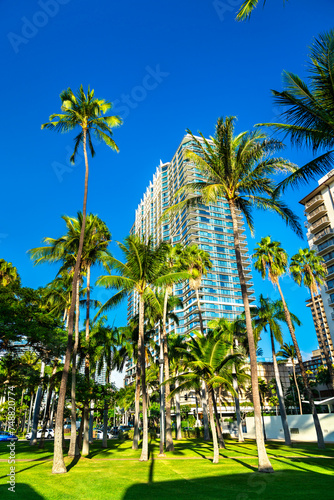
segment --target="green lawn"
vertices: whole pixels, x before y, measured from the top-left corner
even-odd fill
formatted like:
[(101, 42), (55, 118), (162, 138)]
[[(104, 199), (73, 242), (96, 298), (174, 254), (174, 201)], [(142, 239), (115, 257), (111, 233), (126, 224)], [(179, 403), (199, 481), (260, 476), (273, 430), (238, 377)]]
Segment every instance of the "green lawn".
[[(102, 452), (100, 448), (101, 442), (96, 442), (92, 445), (90, 457), (74, 462), (66, 457), (66, 462), (70, 469), (68, 474), (57, 476), (51, 474), (52, 442), (48, 442), (44, 453), (29, 447), (28, 443), (22, 442), (17, 443), (16, 458), (24, 461), (16, 463), (16, 494), (19, 499), (37, 499), (123, 500), (170, 499), (174, 496), (179, 500), (209, 500), (213, 499), (236, 500), (270, 499), (274, 500), (299, 499), (333, 498), (334, 446), (328, 446), (326, 450), (319, 452), (314, 444), (295, 443), (292, 449), (273, 442), (266, 446), (275, 470), (275, 474), (260, 474), (256, 472), (256, 448), (254, 442), (248, 441), (240, 445), (233, 441), (227, 441), (227, 449), (221, 451), (221, 462), (214, 466), (207, 457), (212, 457), (212, 447), (202, 440), (188, 439), (176, 444), (175, 454), (167, 454), (172, 459), (157, 459), (158, 445), (156, 441), (150, 443), (150, 461), (142, 464), (136, 460), (140, 456), (140, 451), (131, 451), (131, 441), (109, 441), (110, 449)], [(5, 462), (0, 462), (0, 499), (13, 498), (13, 493), (9, 492), (6, 484), (9, 465)], [(8, 454), (5, 442), (0, 444), (0, 459), (6, 459)]]

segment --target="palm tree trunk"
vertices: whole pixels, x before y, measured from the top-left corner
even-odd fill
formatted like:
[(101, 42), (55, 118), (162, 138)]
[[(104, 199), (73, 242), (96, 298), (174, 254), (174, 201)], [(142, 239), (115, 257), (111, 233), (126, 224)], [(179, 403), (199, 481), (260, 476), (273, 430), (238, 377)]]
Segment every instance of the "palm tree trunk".
[(292, 358), (291, 357), (293, 372), (294, 381), (295, 383), (298, 396), (299, 405), (300, 411), (300, 415), (303, 415), (302, 405), (301, 400), (300, 391), (297, 380), (295, 369), (294, 359)]
[(78, 276), (77, 286), (76, 305), (75, 330), (75, 338), (72, 356), (72, 369), (71, 392), (71, 432), (70, 445), (69, 449), (68, 456), (73, 457), (80, 455), (79, 449), (77, 443), (76, 412), (76, 363), (77, 353), (79, 341), (79, 328), (80, 306), (80, 298), (79, 294), (80, 282), (80, 276)]
[[(171, 402), (169, 397), (170, 393), (170, 385), (168, 381), (165, 385), (165, 397), (166, 419), (166, 452), (174, 451), (174, 447), (173, 443), (171, 421)], [(167, 382), (169, 379), (169, 365), (168, 346), (166, 326), (167, 306), (168, 302), (169, 288), (167, 285), (164, 299), (163, 322), (163, 343), (164, 365), (164, 371), (165, 379)]]
[(108, 404), (106, 398), (104, 402), (103, 421), (103, 438), (101, 447), (103, 448), (107, 448), (107, 435), (108, 417)]
[(214, 452), (213, 464), (219, 463), (219, 448), (218, 444), (216, 427), (214, 419), (213, 406), (213, 399), (214, 399), (212, 387), (209, 387), (208, 392), (209, 411), (210, 417), (210, 422), (212, 434)]
[(295, 334), (290, 315), (281, 289), (278, 280), (277, 280), (276, 284), (282, 301), (286, 320), (296, 353), (301, 372), (301, 373), (311, 408), (312, 413), (317, 436), (318, 445), (319, 449), (325, 449), (325, 445), (322, 431), (321, 427), (315, 406), (312, 392), (309, 386), (308, 380), (304, 365)]
[(144, 334), (144, 299), (142, 293), (139, 297), (139, 329), (138, 350), (138, 354), (139, 362), (141, 369), (142, 393), (142, 402), (143, 424), (143, 430), (142, 451), (140, 461), (148, 461), (148, 427), (147, 404), (146, 374), (145, 357)]
[[(176, 417), (176, 440), (180, 440), (182, 439), (181, 420), (180, 401), (180, 394), (176, 393), (175, 397)], [(179, 385), (179, 383), (177, 380), (175, 384), (176, 389)], [(176, 376), (178, 376), (178, 372), (176, 372)]]
[(261, 410), (258, 383), (257, 361), (256, 354), (256, 350), (252, 325), (247, 288), (243, 269), (242, 258), (240, 248), (238, 224), (234, 202), (230, 198), (229, 203), (229, 207), (231, 211), (232, 222), (233, 226), (234, 244), (238, 272), (241, 288), (243, 302), (245, 310), (245, 315), (247, 335), (249, 348), (251, 375), (252, 393), (254, 408), (255, 431), (258, 456), (258, 468), (259, 472), (273, 472), (273, 469), (269, 460), (265, 447), (263, 432), (261, 422)]
[(159, 368), (159, 372), (160, 394), (160, 434), (159, 453), (159, 457), (164, 456), (165, 434), (165, 386), (163, 385), (164, 379), (164, 360), (163, 343), (162, 336), (160, 336), (160, 345)]
[[(82, 452), (83, 457), (89, 455), (89, 444), (90, 440), (89, 435), (89, 422), (90, 418), (89, 405), (90, 403), (88, 399), (86, 399), (84, 405), (85, 409), (84, 416), (84, 432)], [(90, 264), (87, 267), (87, 278), (86, 311), (86, 323), (85, 327), (86, 329), (85, 333), (86, 347), (87, 349), (89, 344), (90, 330), (89, 320), (90, 316)], [(86, 353), (85, 360), (85, 376), (87, 387), (89, 386), (90, 380), (90, 364), (89, 353)]]
[(84, 407), (82, 410), (79, 431), (77, 438), (77, 445), (79, 449), (80, 450), (82, 446), (83, 437), (83, 433), (84, 417)]
[(202, 315), (200, 303), (199, 294), (199, 289), (197, 288), (195, 288), (196, 299), (197, 301), (198, 313), (200, 325), (200, 330), (203, 335), (204, 335), (204, 327)]
[(139, 427), (140, 403), (140, 380), (141, 376), (140, 365), (140, 360), (138, 355), (136, 366), (136, 376), (135, 399), (135, 404), (134, 427), (134, 435), (133, 439), (132, 448), (133, 450), (137, 450), (139, 445), (140, 434)]
[(218, 436), (219, 448), (222, 449), (226, 448), (221, 428), (220, 421), (220, 415), (218, 414), (216, 400), (213, 388), (211, 394), (211, 395), (213, 406), (216, 422), (216, 427)]
[(27, 433), (29, 433), (31, 424), (31, 417), (32, 411), (34, 400), (34, 392), (32, 392), (31, 395), (30, 403), (29, 414), (27, 430)]
[(316, 321), (315, 320), (316, 326), (316, 328), (322, 349), (323, 352), (325, 356), (326, 361), (326, 365), (330, 376), (331, 384), (331, 388), (334, 389), (334, 375), (333, 364), (330, 357), (329, 353), (326, 347), (326, 344), (321, 325), (315, 301), (314, 294), (311, 288), (310, 287), (311, 298)]
[(287, 446), (291, 446), (291, 438), (288, 424), (286, 411), (284, 403), (284, 396), (281, 383), (278, 365), (277, 363), (273, 333), (270, 327), (270, 334), (272, 350), (273, 362), (274, 371), (276, 382), (277, 393), (279, 404), (280, 412), (285, 439), (285, 443)]
[[(30, 446), (33, 446), (37, 444), (37, 431), (39, 418), (41, 399), (42, 401), (42, 386), (40, 385), (37, 392), (35, 403), (33, 418), (32, 434), (30, 442)], [(44, 361), (42, 361), (41, 366), (40, 379), (43, 379), (44, 375), (45, 365)]]
[(47, 399), (45, 412), (42, 430), (41, 436), (39, 444), (39, 449), (44, 449), (45, 433), (46, 429), (48, 421), (49, 421), (50, 413), (50, 407), (51, 399), (54, 387), (54, 381), (57, 369), (58, 361), (57, 357), (54, 362), (54, 364), (50, 380), (50, 384)]
[(203, 414), (203, 422), (204, 434), (204, 438), (205, 442), (210, 440), (209, 425), (208, 419), (207, 402), (207, 392), (206, 387), (204, 382), (202, 382), (202, 386), (200, 391), (202, 408)]
[(232, 381), (234, 390), (236, 395), (234, 397), (236, 414), (238, 431), (238, 442), (244, 442), (244, 440), (242, 428), (242, 424), (240, 408), (239, 393), (239, 389), (236, 371), (235, 366), (235, 364), (233, 364), (232, 373), (233, 380)]
[(83, 205), (82, 218), (82, 225), (80, 235), (79, 246), (76, 261), (72, 285), (72, 293), (70, 310), (68, 316), (68, 338), (64, 365), (60, 387), (55, 429), (54, 450), (53, 464), (52, 473), (66, 473), (67, 471), (64, 461), (62, 444), (63, 426), (66, 390), (71, 358), (72, 350), (73, 324), (75, 306), (76, 302), (76, 291), (83, 247), (86, 218), (87, 199), (88, 191), (88, 185), (89, 169), (86, 145), (87, 135), (87, 129), (83, 128), (83, 147), (85, 162), (85, 181)]

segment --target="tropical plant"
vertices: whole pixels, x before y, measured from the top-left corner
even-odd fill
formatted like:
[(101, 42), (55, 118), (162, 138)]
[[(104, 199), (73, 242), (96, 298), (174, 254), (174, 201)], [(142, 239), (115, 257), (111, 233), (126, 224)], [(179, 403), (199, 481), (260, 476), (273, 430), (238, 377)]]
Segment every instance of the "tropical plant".
[(287, 325), (291, 336), (297, 357), (303, 380), (309, 401), (316, 430), (319, 448), (325, 448), (323, 435), (314, 402), (312, 392), (309, 386), (308, 379), (305, 369), (292, 322), (290, 313), (284, 298), (282, 290), (279, 283), (279, 278), (287, 272), (288, 260), (287, 254), (278, 241), (274, 241), (268, 236), (262, 238), (255, 249), (254, 255), (255, 259), (254, 268), (260, 272), (263, 279), (268, 275), (269, 280), (276, 286), (279, 292), (282, 302)]
[(118, 275), (109, 275), (101, 276), (97, 281), (97, 285), (117, 290), (116, 294), (109, 299), (100, 310), (100, 313), (116, 305), (127, 296), (134, 291), (138, 298), (139, 320), (138, 355), (138, 361), (141, 371), (143, 427), (143, 432), (142, 451), (140, 461), (148, 461), (148, 430), (147, 407), (146, 370), (145, 350), (144, 341), (144, 310), (145, 302), (149, 302), (154, 307), (154, 303), (159, 308), (154, 290), (158, 287), (169, 285), (178, 280), (183, 279), (184, 273), (166, 272), (165, 257), (166, 247), (163, 243), (154, 249), (152, 238), (148, 238), (147, 242), (134, 235), (130, 235), (125, 240), (124, 244), (118, 243), (126, 258), (125, 264), (115, 258), (111, 258), (110, 263), (111, 268), (117, 269)]
[(220, 199), (225, 198), (229, 206), (233, 228), (234, 244), (237, 266), (245, 312), (246, 326), (249, 346), (256, 432), (257, 446), (259, 458), (259, 470), (264, 472), (273, 470), (265, 449), (262, 430), (260, 404), (258, 390), (256, 351), (252, 327), (248, 293), (240, 243), (240, 213), (244, 215), (248, 225), (253, 233), (254, 228), (252, 214), (252, 208), (258, 208), (272, 211), (282, 217), (298, 234), (302, 236), (302, 230), (297, 219), (288, 207), (281, 201), (277, 197), (273, 196), (275, 185), (270, 176), (283, 170), (293, 170), (294, 166), (289, 161), (282, 158), (270, 157), (274, 152), (283, 148), (283, 144), (278, 141), (269, 138), (263, 133), (257, 130), (234, 135), (234, 125), (235, 117), (218, 118), (214, 137), (209, 141), (201, 134), (200, 139), (188, 131), (192, 138), (192, 150), (188, 150), (187, 155), (188, 159), (194, 163), (203, 176), (203, 180), (189, 183), (176, 192), (176, 196), (183, 196), (187, 197), (165, 212), (164, 216), (201, 203), (206, 205), (216, 202)]
[[(236, 19), (239, 21), (243, 21), (250, 18), (251, 15), (253, 11), (257, 6), (259, 2), (259, 0), (246, 0), (241, 6), (237, 14), (237, 15)], [(266, 4), (266, 0), (263, 0), (263, 6)], [(283, 0), (284, 4), (285, 0)]]
[(293, 376), (297, 392), (300, 412), (301, 416), (303, 414), (302, 407), (300, 392), (299, 386), (297, 380), (295, 368), (295, 360), (297, 357), (295, 349), (293, 344), (292, 344), (285, 343), (281, 345), (280, 350), (281, 351), (277, 352), (277, 357), (279, 357), (283, 358), (284, 362), (291, 360), (293, 372)]
[[(220, 335), (216, 335), (212, 330), (205, 335), (196, 331), (196, 336), (189, 339), (184, 346), (178, 349), (183, 354), (182, 363), (183, 372), (169, 381), (173, 382), (178, 381), (179, 385), (170, 394), (171, 397), (177, 393), (191, 389), (200, 389), (202, 381), (206, 385), (208, 392), (210, 422), (214, 449), (214, 456), (213, 463), (219, 463), (219, 448), (217, 436), (217, 430), (214, 417), (215, 396), (214, 392), (214, 388), (222, 384), (230, 384), (230, 378), (228, 378), (222, 369), (227, 367), (232, 368), (233, 361), (240, 356), (236, 354), (230, 354), (231, 344)], [(229, 388), (233, 391), (231, 383)]]
[(5, 287), (6, 286), (10, 283), (12, 282), (16, 282), (20, 283), (20, 278), (16, 267), (13, 266), (12, 263), (8, 262), (3, 259), (0, 259), (0, 285)]
[(327, 346), (326, 340), (324, 336), (321, 322), (319, 316), (315, 299), (315, 296), (319, 294), (319, 287), (324, 284), (324, 279), (327, 274), (327, 269), (324, 260), (321, 256), (317, 255), (316, 251), (307, 248), (298, 250), (300, 251), (291, 258), (290, 269), (291, 274), (295, 282), (299, 285), (304, 284), (310, 291), (317, 334), (322, 353), (324, 354), (328, 371), (330, 375), (332, 389), (334, 389), (334, 372), (331, 358)]
[[(285, 441), (286, 446), (291, 446), (291, 439), (284, 402), (284, 396), (276, 357), (275, 346), (275, 340), (281, 345), (283, 341), (282, 331), (280, 322), (286, 322), (286, 319), (282, 301), (274, 301), (264, 298), (262, 293), (259, 298), (259, 306), (257, 309), (255, 322), (256, 326), (255, 331), (258, 335), (263, 331), (267, 332), (269, 330), (272, 351), (273, 363), (276, 385), (276, 389)], [(291, 321), (299, 326), (302, 325), (301, 324), (298, 318), (290, 312)]]
[(92, 142), (92, 135), (113, 149), (119, 151), (112, 137), (112, 128), (121, 124), (121, 119), (117, 116), (104, 116), (106, 112), (112, 108), (112, 103), (94, 97), (94, 91), (89, 88), (86, 96), (81, 84), (76, 96), (70, 88), (60, 93), (62, 113), (51, 114), (48, 122), (42, 125), (42, 129), (46, 128), (58, 132), (68, 132), (80, 127), (80, 133), (76, 136), (74, 150), (70, 160), (74, 163), (80, 147), (82, 144), (85, 162), (85, 183), (83, 203), (81, 232), (73, 277), (71, 305), (69, 315), (68, 342), (59, 396), (55, 430), (53, 473), (66, 473), (67, 471), (64, 461), (62, 445), (63, 421), (67, 382), (71, 357), (74, 313), (76, 301), (77, 285), (80, 269), (86, 219), (89, 168), (87, 150), (87, 142), (92, 157), (96, 154)]
[(309, 147), (315, 155), (321, 151), (320, 155), (295, 171), (280, 183), (279, 188), (284, 191), (288, 186), (297, 187), (313, 180), (318, 180), (319, 176), (323, 175), (333, 168), (334, 158), (334, 70), (333, 62), (334, 52), (334, 29), (318, 36), (311, 47), (309, 67), (308, 71), (309, 77), (309, 85), (293, 73), (284, 71), (283, 76), (284, 90), (281, 92), (272, 90), (275, 104), (283, 108), (281, 116), (285, 123), (266, 123), (260, 124), (272, 128), (277, 132), (289, 137), (292, 144), (298, 147)]

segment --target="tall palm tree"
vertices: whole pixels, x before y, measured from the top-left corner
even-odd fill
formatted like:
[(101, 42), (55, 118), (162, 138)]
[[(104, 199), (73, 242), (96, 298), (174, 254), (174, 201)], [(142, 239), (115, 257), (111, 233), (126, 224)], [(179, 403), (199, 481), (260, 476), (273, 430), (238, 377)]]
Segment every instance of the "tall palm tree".
[(272, 89), (275, 104), (283, 108), (282, 117), (284, 123), (264, 123), (260, 125), (272, 127), (275, 131), (289, 137), (292, 144), (298, 147), (306, 146), (311, 149), (314, 154), (322, 153), (311, 161), (296, 170), (280, 183), (279, 187), (283, 190), (290, 186), (297, 187), (313, 180), (318, 180), (319, 176), (324, 174), (333, 167), (334, 161), (334, 70), (333, 62), (334, 51), (334, 29), (317, 36), (311, 48), (308, 69), (309, 85), (295, 74), (285, 71), (283, 75), (284, 90), (280, 92)]
[(315, 297), (319, 292), (318, 287), (324, 284), (324, 279), (327, 274), (327, 270), (323, 258), (316, 253), (316, 251), (307, 248), (303, 249), (300, 249), (298, 253), (291, 257), (290, 272), (295, 282), (299, 285), (303, 284), (310, 290), (312, 304), (315, 317), (316, 328), (321, 349), (325, 356), (327, 368), (330, 376), (332, 389), (334, 389), (334, 375), (333, 364), (329, 353), (327, 347), (315, 301)]
[(132, 292), (135, 292), (138, 301), (139, 319), (138, 360), (141, 371), (142, 395), (143, 425), (143, 432), (142, 451), (140, 461), (148, 461), (148, 430), (147, 407), (146, 372), (144, 337), (144, 308), (146, 300), (152, 304), (156, 303), (155, 288), (169, 285), (178, 280), (183, 279), (183, 273), (166, 272), (165, 260), (166, 246), (162, 244), (153, 249), (153, 242), (151, 238), (146, 242), (135, 235), (130, 235), (125, 240), (124, 244), (118, 243), (126, 258), (126, 264), (114, 258), (110, 258), (110, 266), (118, 272), (118, 275), (111, 275), (101, 276), (97, 281), (97, 285), (118, 290), (114, 296), (109, 299), (99, 312), (102, 312), (117, 304)]
[[(259, 300), (259, 307), (257, 308), (255, 321), (256, 327), (256, 332), (260, 333), (269, 329), (272, 351), (273, 363), (276, 385), (277, 394), (285, 440), (286, 446), (291, 446), (291, 439), (284, 402), (284, 395), (280, 378), (275, 349), (275, 340), (281, 345), (283, 342), (282, 332), (280, 322), (286, 322), (284, 310), (282, 301), (273, 301), (269, 299), (265, 299), (261, 293)], [(298, 318), (290, 312), (291, 321), (299, 326), (302, 325), (301, 324)]]
[(313, 395), (308, 383), (308, 379), (296, 337), (289, 310), (285, 301), (279, 282), (279, 277), (286, 273), (288, 264), (288, 258), (287, 254), (278, 241), (271, 241), (270, 236), (262, 238), (255, 250), (254, 256), (256, 260), (254, 264), (255, 269), (261, 273), (263, 279), (268, 275), (269, 280), (277, 287), (282, 301), (286, 321), (295, 349), (302, 376), (305, 387), (310, 404), (316, 430), (319, 448), (325, 448), (324, 439), (316, 409), (314, 404)]
[[(184, 347), (185, 339), (184, 335), (170, 335), (168, 339), (169, 356), (171, 364), (171, 375), (177, 377), (179, 369), (180, 364), (182, 359), (182, 352), (180, 352), (179, 348)], [(176, 440), (182, 440), (181, 418), (180, 393), (175, 393), (175, 403), (176, 425)], [(176, 388), (179, 384), (176, 379)]]
[(204, 334), (204, 327), (200, 303), (199, 292), (201, 285), (203, 276), (206, 276), (208, 271), (212, 268), (212, 264), (210, 260), (210, 256), (205, 250), (200, 249), (197, 245), (193, 244), (183, 248), (180, 252), (180, 258), (179, 262), (180, 267), (186, 269), (190, 273), (189, 284), (190, 289), (195, 291), (198, 311), (201, 333)]
[(62, 445), (63, 423), (67, 381), (71, 357), (73, 330), (73, 323), (76, 300), (77, 286), (84, 240), (84, 234), (86, 219), (89, 168), (87, 150), (87, 142), (92, 157), (96, 154), (92, 142), (92, 136), (105, 143), (114, 150), (118, 151), (118, 148), (112, 137), (112, 128), (121, 124), (121, 119), (117, 116), (103, 116), (112, 107), (111, 103), (94, 97), (94, 91), (89, 88), (86, 96), (81, 84), (76, 96), (70, 88), (60, 93), (62, 113), (51, 114), (48, 122), (42, 125), (42, 129), (46, 128), (58, 132), (67, 132), (79, 128), (80, 132), (75, 138), (75, 146), (70, 160), (74, 163), (81, 144), (82, 144), (85, 162), (85, 181), (82, 216), (82, 224), (79, 245), (73, 277), (72, 292), (72, 300), (69, 315), (68, 342), (59, 395), (57, 416), (56, 421), (54, 446), (53, 473), (66, 473), (67, 471), (64, 461)]
[(188, 206), (213, 203), (224, 197), (228, 203), (231, 215), (233, 230), (234, 244), (237, 266), (245, 312), (246, 325), (249, 347), (257, 445), (259, 460), (259, 471), (264, 472), (273, 470), (266, 452), (263, 437), (261, 422), (261, 413), (258, 386), (256, 351), (252, 326), (248, 294), (240, 247), (238, 215), (242, 212), (252, 233), (254, 228), (252, 214), (252, 209), (257, 208), (273, 211), (282, 217), (298, 234), (302, 236), (302, 230), (297, 219), (288, 207), (276, 197), (273, 196), (275, 185), (270, 176), (283, 170), (293, 170), (294, 166), (289, 161), (282, 158), (270, 157), (274, 152), (283, 148), (283, 144), (268, 137), (257, 130), (234, 135), (234, 127), (235, 117), (218, 118), (214, 137), (209, 141), (201, 134), (201, 138), (196, 137), (189, 131), (191, 136), (194, 150), (188, 152), (187, 156), (196, 166), (203, 176), (204, 180), (187, 184), (177, 192), (175, 196), (190, 195), (166, 211), (165, 215), (182, 210)]
[(277, 352), (277, 356), (282, 358), (286, 361), (291, 360), (294, 380), (297, 392), (300, 412), (301, 416), (303, 414), (302, 407), (300, 392), (299, 387), (297, 380), (295, 368), (295, 360), (297, 357), (294, 345), (292, 344), (291, 344), (286, 343), (282, 344), (279, 352)]

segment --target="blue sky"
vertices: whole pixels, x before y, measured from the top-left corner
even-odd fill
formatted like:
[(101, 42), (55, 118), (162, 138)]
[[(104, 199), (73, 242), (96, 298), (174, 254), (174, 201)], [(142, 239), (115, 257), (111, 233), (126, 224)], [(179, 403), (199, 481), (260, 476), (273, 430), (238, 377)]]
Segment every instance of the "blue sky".
[[(68, 160), (73, 146), (73, 134), (57, 135), (39, 128), (52, 113), (60, 111), (59, 93), (68, 86), (75, 90), (81, 85), (94, 87), (97, 96), (115, 102), (115, 111), (124, 118), (124, 123), (113, 135), (121, 151), (118, 155), (102, 145), (97, 146), (97, 155), (90, 163), (88, 210), (99, 215), (108, 225), (113, 235), (112, 251), (118, 256), (116, 241), (126, 237), (134, 220), (134, 212), (160, 160), (167, 161), (171, 159), (187, 128), (211, 135), (218, 116), (237, 115), (237, 131), (251, 129), (255, 123), (277, 120), (278, 112), (273, 103), (269, 89), (282, 89), (281, 74), (284, 69), (306, 77), (308, 48), (316, 35), (333, 27), (334, 7), (332, 0), (292, 0), (288, 2), (268, 0), (265, 8), (258, 8), (248, 23), (237, 23), (234, 18), (239, 2), (235, 0), (208, 1), (200, 0), (124, 1), (120, 2), (77, 0), (15, 0), (3, 0), (0, 5), (1, 45), (3, 76), (1, 82), (3, 98), (1, 128), (2, 150), (2, 174), (0, 234), (0, 256), (17, 266), (25, 286), (37, 287), (52, 281), (57, 269), (51, 266), (33, 267), (26, 250), (39, 245), (44, 236), (58, 237), (64, 230), (61, 214), (74, 215), (82, 206), (84, 169), (82, 161), (71, 167)], [(286, 276), (282, 283), (290, 308), (304, 322), (297, 332), (302, 351), (307, 354), (318, 345), (310, 313), (305, 307), (306, 292), (295, 285)], [(281, 243), (291, 255), (307, 243), (301, 241), (274, 216), (259, 212), (256, 216), (256, 236), (249, 239), (250, 252), (261, 237), (269, 234)], [(286, 198), (293, 209), (304, 219), (299, 200), (314, 187), (313, 183), (303, 190), (287, 192)], [(291, 149), (288, 143), (284, 155), (301, 166), (312, 156), (309, 151)], [(254, 273), (255, 291), (278, 299), (278, 293)], [(125, 306), (115, 311), (117, 325), (126, 323)], [(95, 296), (101, 300), (108, 298), (108, 292), (95, 289)], [(269, 355), (268, 342), (263, 342), (265, 353)]]

